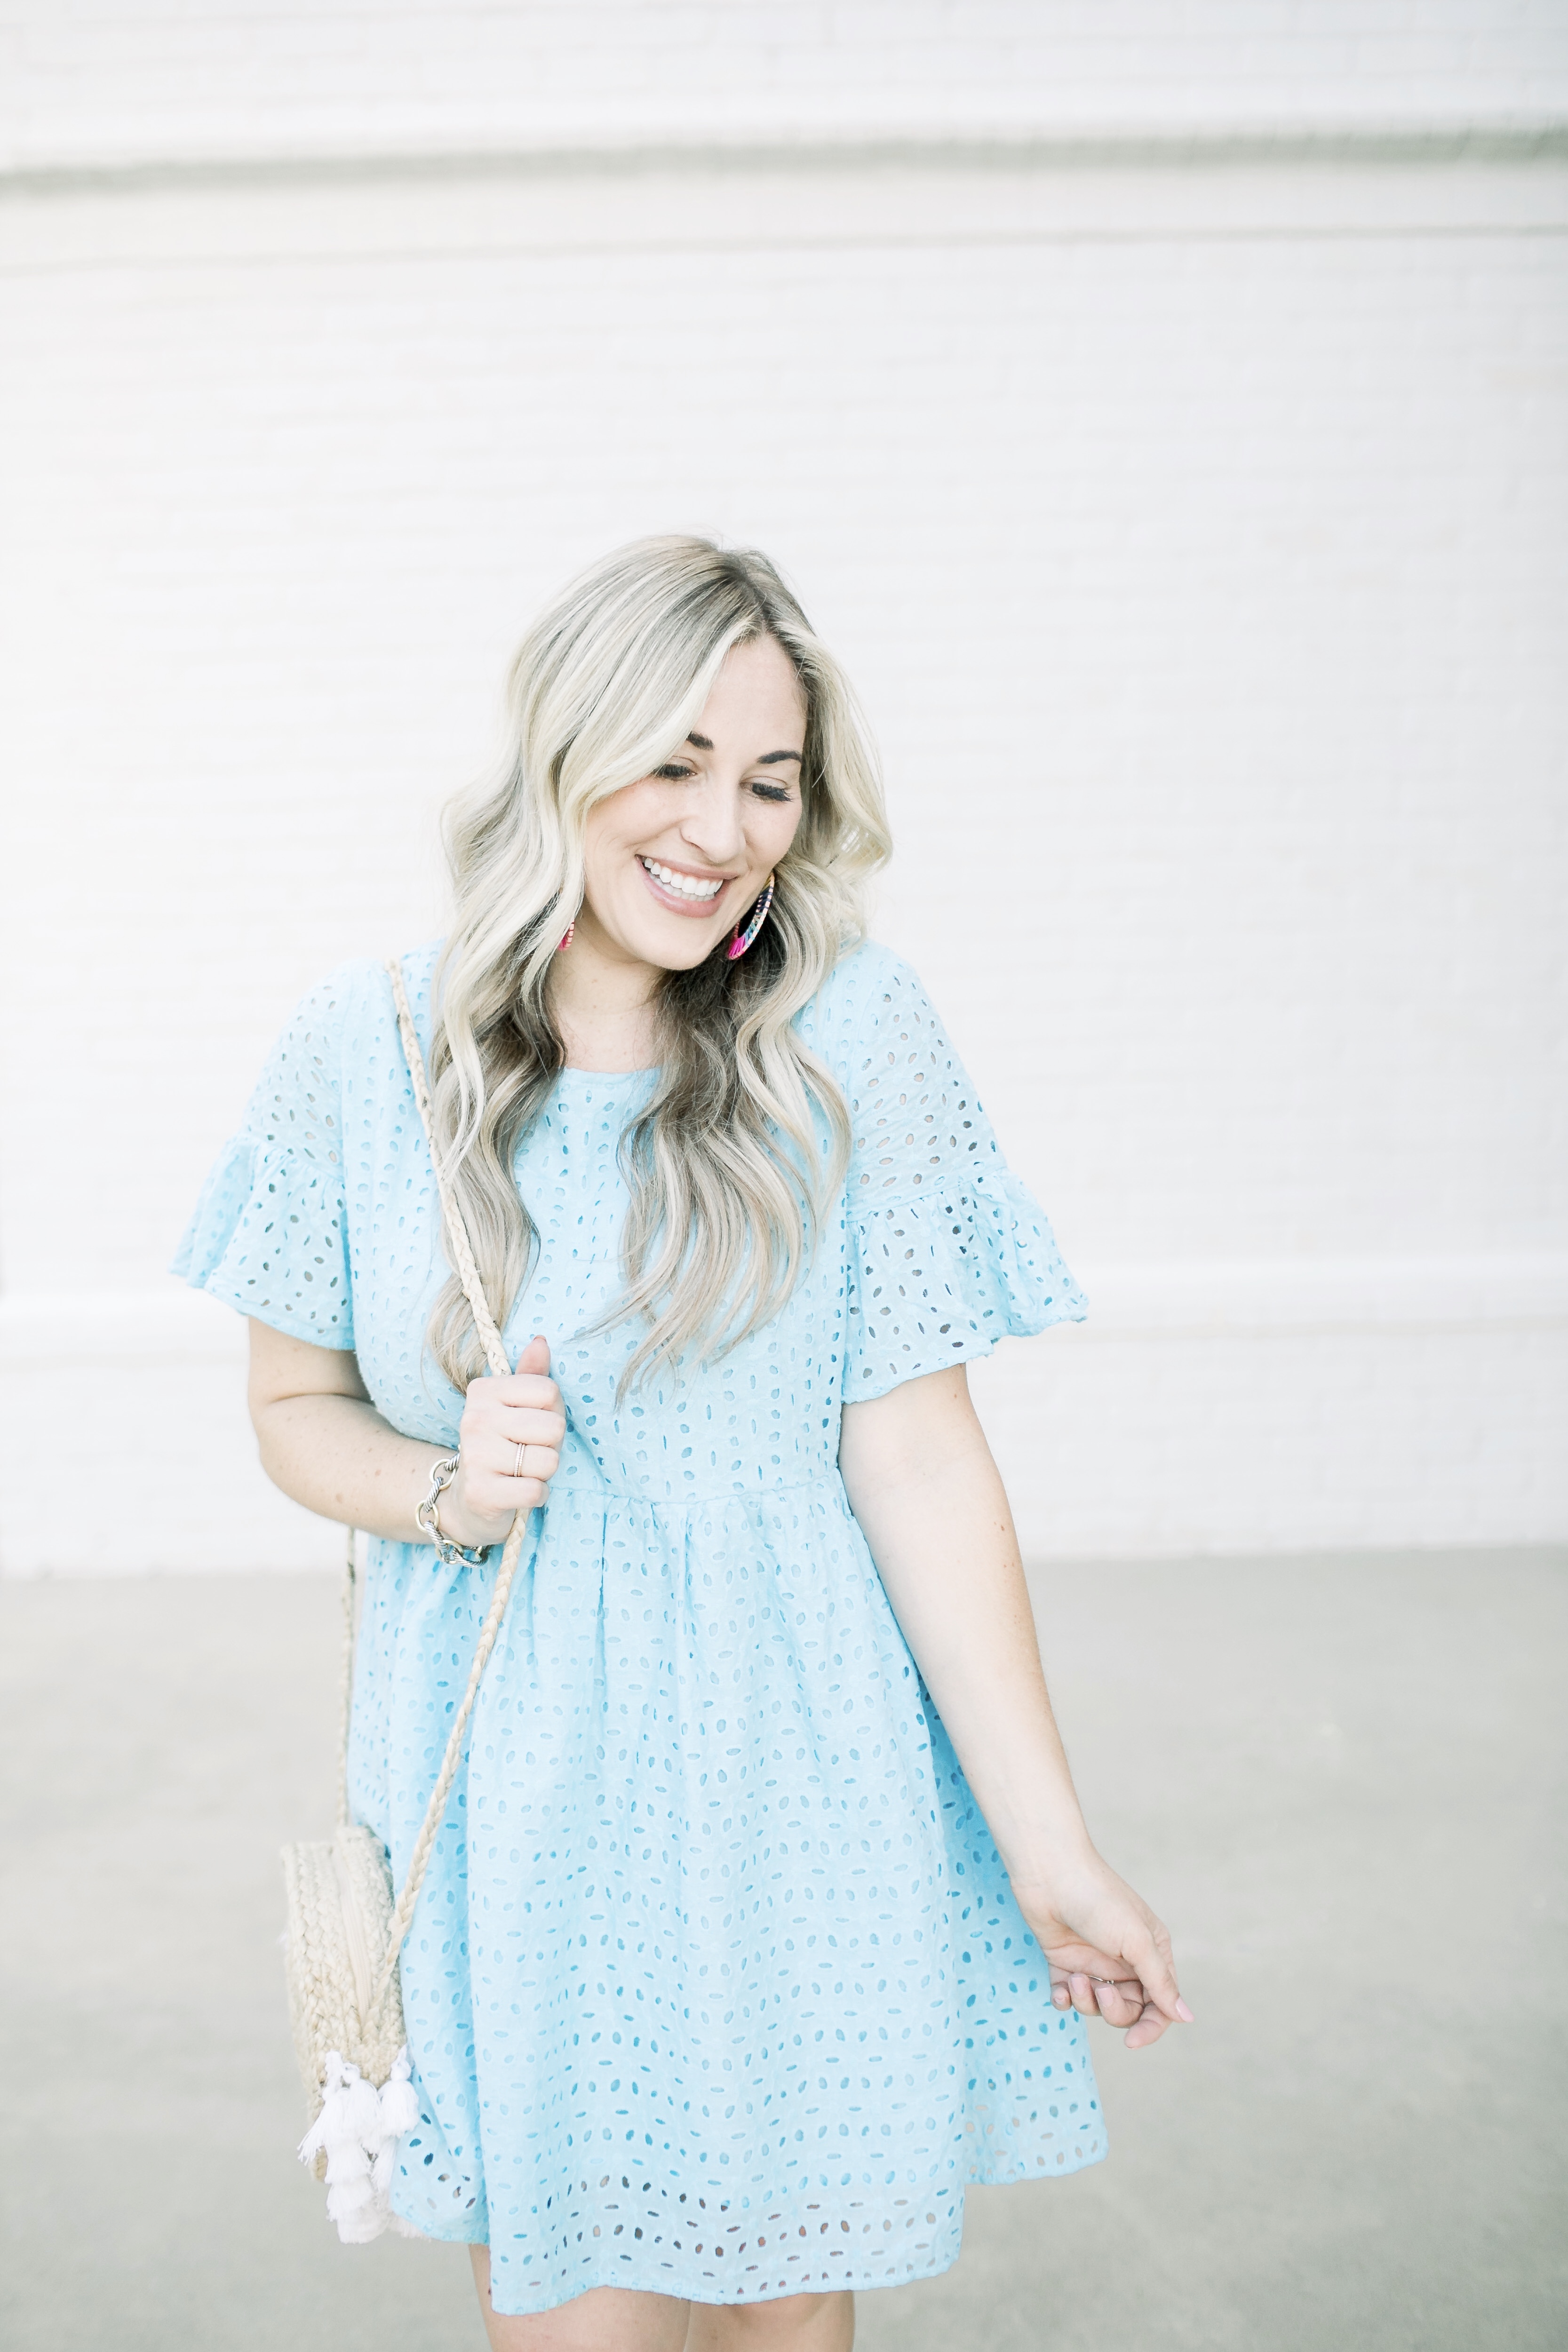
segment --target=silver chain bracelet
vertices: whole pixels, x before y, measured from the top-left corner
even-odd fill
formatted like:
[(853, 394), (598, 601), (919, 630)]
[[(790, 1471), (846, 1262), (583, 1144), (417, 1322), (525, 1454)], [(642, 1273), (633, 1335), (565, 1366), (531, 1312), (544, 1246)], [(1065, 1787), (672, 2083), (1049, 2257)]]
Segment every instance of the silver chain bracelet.
[(438, 1458), (432, 1467), (429, 1493), (415, 1510), (415, 1522), (422, 1536), (433, 1543), (441, 1563), (447, 1566), (480, 1564), (487, 1559), (489, 1546), (467, 1550), (444, 1534), (439, 1522), (438, 1499), (441, 1493), (451, 1485), (458, 1473), (459, 1458), (456, 1454)]

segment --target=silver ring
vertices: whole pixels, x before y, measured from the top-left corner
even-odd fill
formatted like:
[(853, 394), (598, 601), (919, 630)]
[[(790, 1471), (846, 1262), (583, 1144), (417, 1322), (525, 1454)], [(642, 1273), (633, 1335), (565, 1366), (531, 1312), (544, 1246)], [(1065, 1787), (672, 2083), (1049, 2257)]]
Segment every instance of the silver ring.
[(523, 1464), (525, 1450), (525, 1441), (517, 1441), (517, 1457), (512, 1475), (514, 1478), (520, 1479), (524, 1475)]

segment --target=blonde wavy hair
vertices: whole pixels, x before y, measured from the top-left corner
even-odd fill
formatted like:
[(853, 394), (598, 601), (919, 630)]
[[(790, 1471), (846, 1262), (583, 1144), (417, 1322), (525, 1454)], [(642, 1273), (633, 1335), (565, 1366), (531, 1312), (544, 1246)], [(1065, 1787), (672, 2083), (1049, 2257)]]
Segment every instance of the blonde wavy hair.
[[(639, 1319), (648, 1327), (622, 1375), (621, 1394), (657, 1370), (722, 1354), (777, 1314), (811, 1256), (823, 1214), (844, 1175), (850, 1142), (848, 1113), (837, 1085), (791, 1025), (848, 947), (864, 935), (866, 884), (890, 852), (877, 762), (849, 684), (772, 563), (762, 554), (675, 535), (637, 541), (571, 583), (530, 629), (509, 672), (507, 742), (500, 772), (453, 806), (447, 827), (456, 914), (437, 967), (431, 1067), (435, 1112), (489, 1299), (502, 1326), (526, 1284), (538, 1242), (513, 1174), (517, 1145), (543, 1108), (564, 1058), (547, 987), (557, 942), (583, 902), (584, 829), (593, 805), (670, 760), (694, 726), (731, 647), (771, 635), (791, 658), (806, 701), (801, 817), (761, 934), (744, 959), (728, 962), (722, 942), (694, 970), (667, 971), (656, 995), (658, 1082), (620, 1143), (631, 1199), (623, 1237), (624, 1291), (603, 1322)], [(455, 1276), (440, 1293), (427, 1331), (433, 1355), (459, 1389), (485, 1368), (468, 1307)]]

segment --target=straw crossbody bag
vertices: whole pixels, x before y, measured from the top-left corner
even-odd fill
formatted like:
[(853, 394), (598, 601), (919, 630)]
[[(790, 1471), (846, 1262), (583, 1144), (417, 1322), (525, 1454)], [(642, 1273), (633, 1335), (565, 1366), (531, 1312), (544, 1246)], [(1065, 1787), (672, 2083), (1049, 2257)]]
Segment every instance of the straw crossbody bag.
[[(331, 1840), (289, 1846), (282, 1853), (288, 1907), (284, 1951), (293, 2034), (311, 2119), (299, 2155), (328, 2186), (327, 2210), (344, 2242), (366, 2242), (390, 2229), (415, 2235), (388, 2208), (395, 2142), (420, 2119), (406, 2050), (399, 1971), (400, 1956), (459, 1766), (468, 1721), (510, 1597), (530, 1515), (520, 1511), (509, 1534), (468, 1680), (400, 1895), (395, 1899), (384, 1847), (373, 1832), (352, 1819), (347, 1780), (354, 1640), (354, 1535), (350, 1530), (344, 1587), (344, 1630), (337, 1827)], [(387, 963), (415, 1097), (431, 1152), (449, 1255), (467, 1297), (489, 1370), (503, 1377), (512, 1370), (485, 1299), (463, 1222), (437, 1143), (426, 1072), (398, 962)]]

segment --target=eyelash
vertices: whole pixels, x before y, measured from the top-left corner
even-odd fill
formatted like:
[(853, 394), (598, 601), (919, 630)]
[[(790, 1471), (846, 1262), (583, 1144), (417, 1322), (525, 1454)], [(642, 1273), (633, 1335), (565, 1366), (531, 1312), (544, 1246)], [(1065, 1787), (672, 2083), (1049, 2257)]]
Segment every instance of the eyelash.
[[(776, 803), (786, 803), (791, 796), (789, 786), (754, 782), (751, 788), (754, 795), (766, 801)], [(671, 762), (652, 772), (656, 778), (672, 781), (688, 781), (697, 772), (693, 769)]]

